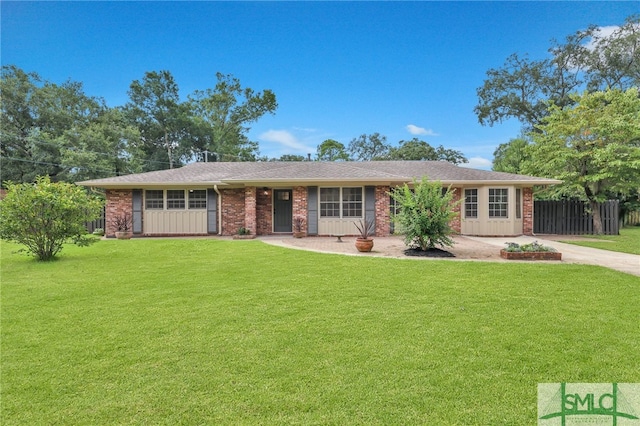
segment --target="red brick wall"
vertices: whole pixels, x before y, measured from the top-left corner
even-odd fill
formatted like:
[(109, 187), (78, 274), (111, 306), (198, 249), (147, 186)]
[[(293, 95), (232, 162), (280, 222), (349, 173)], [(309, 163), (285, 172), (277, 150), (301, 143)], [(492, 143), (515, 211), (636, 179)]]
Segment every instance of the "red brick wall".
[(246, 227), (244, 218), (245, 214), (245, 193), (244, 188), (240, 188), (236, 189), (221, 189), (221, 225), (222, 235), (236, 235), (240, 227)]
[(131, 219), (133, 207), (132, 204), (132, 190), (119, 190), (107, 189), (106, 194), (105, 235), (109, 237), (115, 236), (115, 228), (111, 223), (114, 217), (127, 213)]
[(308, 208), (308, 191), (307, 187), (299, 186), (294, 187), (292, 192), (293, 202), (293, 217), (295, 221), (296, 216), (300, 216), (304, 218), (304, 224), (302, 232), (306, 233), (308, 228), (308, 218), (307, 214)]
[(389, 194), (390, 190), (390, 186), (376, 186), (375, 191), (375, 219), (376, 223), (375, 230), (375, 236), (389, 236), (391, 228), (390, 205), (390, 198)]
[(462, 188), (450, 188), (453, 192), (453, 198), (452, 202), (457, 203), (454, 206), (453, 210), (455, 214), (454, 218), (450, 222), (450, 226), (454, 232), (460, 234), (461, 230), (461, 213), (462, 203), (458, 202), (462, 199)]
[(534, 207), (533, 188), (522, 188), (523, 204), (523, 235), (533, 235), (533, 231), (534, 225), (533, 226), (534, 216)]
[(269, 189), (258, 188), (256, 198), (256, 220), (257, 222), (256, 235), (267, 235), (272, 234), (273, 225), (272, 220), (272, 195), (273, 191)]

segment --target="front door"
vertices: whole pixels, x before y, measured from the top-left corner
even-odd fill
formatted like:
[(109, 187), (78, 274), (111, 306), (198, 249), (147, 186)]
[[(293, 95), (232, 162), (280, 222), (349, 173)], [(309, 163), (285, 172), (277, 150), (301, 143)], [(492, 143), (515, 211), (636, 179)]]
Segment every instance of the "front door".
[(292, 232), (292, 190), (280, 190), (276, 189), (274, 192), (273, 208), (274, 228), (274, 232)]

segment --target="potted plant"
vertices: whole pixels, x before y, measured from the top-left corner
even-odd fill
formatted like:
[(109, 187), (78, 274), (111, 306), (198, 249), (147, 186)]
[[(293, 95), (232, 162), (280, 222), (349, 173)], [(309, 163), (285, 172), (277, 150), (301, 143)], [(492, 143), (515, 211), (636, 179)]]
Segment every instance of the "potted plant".
[(296, 216), (293, 221), (293, 236), (296, 238), (301, 238), (305, 236), (306, 234), (304, 227), (305, 223), (305, 218), (301, 216)]
[(128, 213), (124, 213), (114, 217), (111, 221), (112, 226), (115, 228), (115, 235), (117, 239), (129, 239), (133, 236), (132, 229), (132, 222), (131, 217)]
[(358, 231), (358, 235), (356, 239), (355, 246), (359, 252), (369, 252), (372, 250), (374, 243), (371, 237), (374, 233), (375, 225), (373, 220), (362, 220), (362, 219), (357, 222), (353, 222)]
[(505, 259), (514, 260), (561, 260), (562, 254), (553, 248), (541, 244), (536, 241), (531, 243), (520, 245), (516, 243), (506, 243), (507, 247), (500, 251), (500, 256)]

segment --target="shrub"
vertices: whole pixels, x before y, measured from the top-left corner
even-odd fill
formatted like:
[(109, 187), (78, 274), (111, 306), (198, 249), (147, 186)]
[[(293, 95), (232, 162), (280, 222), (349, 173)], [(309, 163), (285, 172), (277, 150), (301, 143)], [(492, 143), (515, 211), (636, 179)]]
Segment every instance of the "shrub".
[(547, 246), (541, 244), (536, 241), (526, 244), (520, 245), (512, 242), (504, 243), (508, 246), (504, 250), (508, 252), (557, 252), (554, 248)]
[(7, 183), (7, 195), (0, 203), (0, 238), (16, 242), (25, 246), (27, 251), (42, 261), (53, 259), (66, 241), (71, 241), (79, 245), (87, 245), (96, 240), (88, 235), (85, 224), (100, 216), (102, 208), (102, 201), (89, 195), (80, 187), (67, 183), (54, 183), (47, 177), (37, 177), (35, 184), (28, 183), (18, 184)]
[(453, 192), (450, 188), (443, 192), (443, 188), (440, 182), (429, 182), (427, 178), (423, 176), (422, 181), (413, 181), (414, 191), (407, 185), (393, 189), (390, 194), (399, 206), (399, 212), (392, 216), (397, 232), (404, 235), (404, 241), (406, 245), (417, 245), (423, 250), (433, 249), (437, 245), (451, 247), (454, 243), (450, 236), (454, 233), (449, 224), (455, 215), (454, 208), (458, 202), (453, 202)]

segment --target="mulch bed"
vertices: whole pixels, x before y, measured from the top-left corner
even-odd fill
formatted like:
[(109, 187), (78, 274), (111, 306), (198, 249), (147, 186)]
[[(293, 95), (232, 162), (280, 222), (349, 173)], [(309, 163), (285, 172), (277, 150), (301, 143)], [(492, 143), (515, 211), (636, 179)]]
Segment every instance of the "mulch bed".
[(419, 248), (411, 248), (403, 251), (406, 256), (428, 257), (441, 258), (448, 258), (455, 257), (455, 255), (447, 251), (435, 248), (429, 249), (425, 251)]

